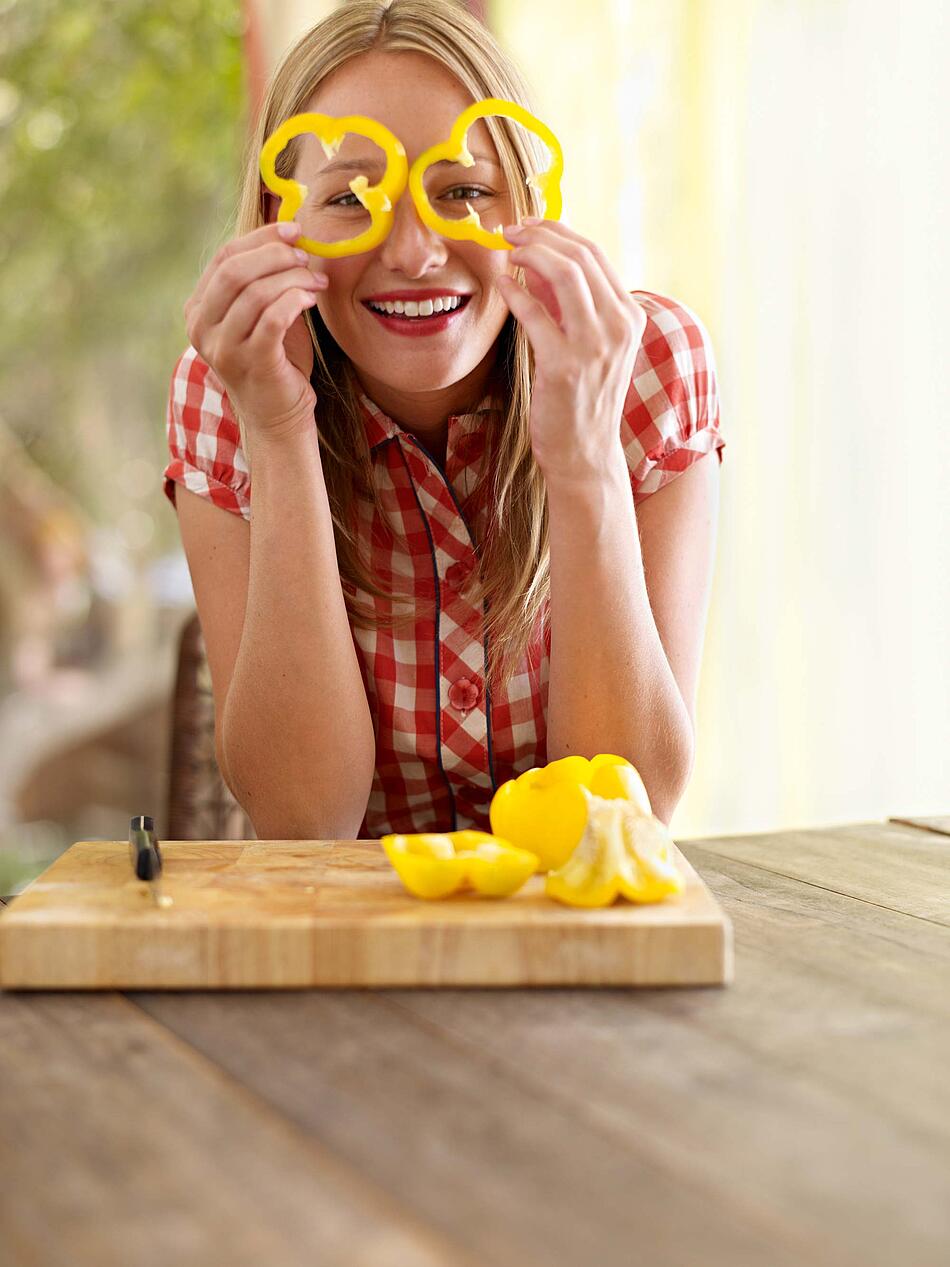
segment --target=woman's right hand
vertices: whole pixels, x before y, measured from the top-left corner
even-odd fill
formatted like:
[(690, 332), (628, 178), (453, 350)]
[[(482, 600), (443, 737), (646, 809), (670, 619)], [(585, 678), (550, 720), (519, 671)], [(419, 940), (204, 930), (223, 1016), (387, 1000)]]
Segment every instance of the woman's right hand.
[(302, 313), (330, 283), (316, 256), (300, 260), (292, 242), (302, 231), (294, 224), (290, 240), (285, 236), (289, 223), (268, 223), (223, 245), (203, 273), (184, 310), (188, 340), (223, 382), (232, 406), (250, 430), (275, 434), (312, 424), (316, 398), (309, 381), (313, 365), (313, 347)]

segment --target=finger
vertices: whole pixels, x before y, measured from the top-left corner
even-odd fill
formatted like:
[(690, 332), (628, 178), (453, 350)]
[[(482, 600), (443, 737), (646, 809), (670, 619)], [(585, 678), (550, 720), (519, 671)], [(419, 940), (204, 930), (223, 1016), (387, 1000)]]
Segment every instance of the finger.
[(301, 259), (296, 253), (296, 249), (287, 243), (272, 241), (249, 251), (241, 251), (224, 257), (222, 261), (208, 282), (201, 302), (202, 324), (206, 327), (220, 323), (244, 290), (261, 278), (301, 268), (310, 276), (319, 276), (323, 270), (311, 268), (307, 259)]
[[(534, 241), (518, 247), (511, 252), (512, 263), (529, 267), (550, 283), (556, 295), (561, 312), (565, 333), (572, 339), (583, 340), (598, 322), (597, 308), (587, 270), (594, 271), (592, 263), (585, 268), (582, 262), (560, 247), (547, 245)], [(600, 280), (601, 302), (606, 302), (606, 283)]]
[(243, 290), (226, 313), (215, 334), (225, 345), (231, 347), (249, 338), (261, 317), (262, 312), (278, 300), (285, 291), (303, 291), (312, 296), (323, 293), (327, 286), (304, 267), (296, 267), (274, 275), (259, 279)]
[(556, 236), (583, 246), (592, 254), (617, 298), (626, 306), (630, 304), (632, 298), (629, 291), (623, 284), (606, 254), (597, 243), (584, 237), (562, 221), (542, 220), (532, 217), (521, 221), (528, 226), (551, 232)]
[(541, 245), (562, 253), (575, 262), (586, 278), (593, 305), (601, 320), (610, 322), (612, 329), (615, 317), (619, 325), (621, 312), (615, 291), (592, 252), (587, 248), (589, 244), (577, 234), (575, 239), (560, 234), (547, 232), (547, 226), (556, 222), (544, 222), (526, 229), (518, 238), (519, 247), (524, 240), (525, 245)]
[(271, 304), (263, 310), (247, 342), (248, 351), (252, 359), (268, 355), (281, 346), (288, 330), (303, 310), (314, 305), (317, 297), (303, 288), (292, 288), (283, 293)]
[(542, 304), (534, 298), (510, 275), (502, 274), (495, 280), (498, 290), (513, 315), (525, 329), (535, 354), (536, 359), (544, 356), (553, 365), (563, 356), (564, 337)]
[(299, 225), (295, 225), (296, 232), (289, 238), (285, 236), (286, 224), (272, 222), (231, 240), (222, 245), (202, 273), (191, 299), (196, 302), (201, 301), (216, 273), (224, 262), (238, 255), (256, 250), (265, 245), (285, 246), (292, 252), (294, 240), (303, 233)]

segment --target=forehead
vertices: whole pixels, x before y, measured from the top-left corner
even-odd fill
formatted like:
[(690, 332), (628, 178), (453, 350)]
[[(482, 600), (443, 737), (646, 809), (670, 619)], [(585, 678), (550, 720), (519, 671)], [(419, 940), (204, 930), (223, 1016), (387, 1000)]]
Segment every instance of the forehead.
[[(455, 120), (475, 99), (447, 68), (433, 58), (412, 51), (386, 52), (373, 51), (353, 58), (325, 78), (306, 106), (307, 110), (338, 117), (353, 114), (365, 115), (383, 124), (403, 143), (410, 164), (425, 150), (447, 138)], [(481, 152), (498, 158), (484, 119), (478, 119), (468, 131), (469, 150), (477, 145)], [(343, 143), (347, 149), (370, 144), (350, 135)], [(315, 138), (306, 138), (317, 145)]]

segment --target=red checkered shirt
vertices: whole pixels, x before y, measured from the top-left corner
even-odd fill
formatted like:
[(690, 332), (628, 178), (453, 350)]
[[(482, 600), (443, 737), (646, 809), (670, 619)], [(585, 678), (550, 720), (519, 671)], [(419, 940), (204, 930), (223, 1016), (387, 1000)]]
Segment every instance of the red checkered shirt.
[[(377, 574), (389, 585), (396, 576), (427, 602), (436, 597), (437, 613), (401, 630), (351, 629), (376, 733), (376, 769), (360, 836), (375, 838), (390, 832), (446, 831), (472, 827), (490, 831), (488, 809), (494, 790), (511, 777), (546, 763), (546, 723), (550, 638), (539, 633), (503, 693), (494, 696), (484, 688), (487, 658), (483, 606), (463, 600), (457, 590), (477, 561), (477, 544), (484, 540), (487, 507), (476, 494), (475, 481), (487, 426), (499, 415), (499, 401), (487, 395), (473, 412), (450, 416), (444, 470), (419, 441), (362, 394), (363, 420), (390, 535), (377, 529), (378, 510), (362, 498), (358, 504), (364, 542)], [(648, 318), (619, 424), (636, 506), (713, 449), (722, 459), (717, 378), (710, 338), (698, 317), (682, 303), (650, 292), (632, 291)], [(251, 485), (237, 425), (221, 380), (190, 345), (173, 371), (168, 412), (169, 462), (164, 471), (164, 491), (174, 505), (176, 482), (233, 513), (251, 518)], [(382, 600), (348, 586), (365, 610)]]

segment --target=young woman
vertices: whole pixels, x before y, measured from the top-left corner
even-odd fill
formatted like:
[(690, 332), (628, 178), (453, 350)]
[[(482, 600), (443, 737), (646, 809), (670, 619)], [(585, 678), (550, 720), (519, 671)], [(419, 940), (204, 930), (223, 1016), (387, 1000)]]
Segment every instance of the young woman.
[[(638, 767), (658, 817), (667, 825), (693, 768), (695, 698), (712, 570), (722, 448), (714, 359), (706, 330), (689, 308), (666, 296), (626, 289), (600, 248), (564, 222), (517, 223), (544, 210), (527, 178), (550, 166), (546, 147), (506, 117), (479, 119), (467, 135), (476, 166), (430, 169), (426, 193), (441, 215), (472, 204), (486, 229), (505, 226), (512, 252), (448, 238), (426, 227), (407, 189), (396, 203), (389, 236), (363, 254), (329, 259), (294, 250), (295, 235), (325, 241), (350, 237), (363, 212), (347, 184), (354, 172), (322, 172), (329, 161), (313, 135), (290, 142), (278, 160), (278, 175), (299, 177), (310, 190), (293, 226), (275, 221), (279, 204), (261, 182), (257, 160), (265, 138), (295, 113), (361, 114), (383, 123), (404, 145), (408, 163), (449, 135), (453, 122), (472, 102), (498, 96), (536, 113), (520, 74), (481, 24), (452, 0), (358, 0), (337, 9), (302, 38), (277, 69), (249, 144), (236, 236), (216, 253), (184, 307), (189, 345), (175, 368), (170, 393), (165, 491), (177, 509), (213, 680), (219, 768), (261, 838), (329, 838), (488, 827), (493, 791), (510, 777), (568, 754), (617, 753)], [(380, 153), (366, 138), (350, 135), (339, 155)], [(406, 297), (424, 305), (419, 316), (386, 315)], [(452, 315), (425, 316), (441, 296)]]

